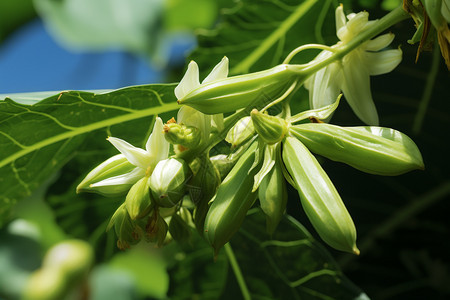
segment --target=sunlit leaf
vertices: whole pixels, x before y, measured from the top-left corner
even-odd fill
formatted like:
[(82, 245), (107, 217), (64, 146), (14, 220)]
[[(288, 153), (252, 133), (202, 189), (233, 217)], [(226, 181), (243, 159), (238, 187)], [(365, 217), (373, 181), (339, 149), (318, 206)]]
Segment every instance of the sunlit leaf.
[(85, 92), (64, 92), (46, 99), (32, 106), (19, 104), (7, 98), (0, 102), (0, 188), (2, 192), (0, 196), (0, 220), (4, 220), (10, 206), (19, 199), (28, 195), (54, 172), (63, 166), (69, 159), (73, 157), (91, 134), (98, 134), (98, 129), (104, 133), (97, 135), (97, 142), (107, 143), (104, 139), (114, 131), (114, 136), (123, 137), (128, 133), (139, 130), (142, 135), (148, 135), (153, 120), (152, 116), (174, 110), (178, 108), (173, 91), (174, 85), (147, 85), (126, 88), (103, 94), (97, 94)]

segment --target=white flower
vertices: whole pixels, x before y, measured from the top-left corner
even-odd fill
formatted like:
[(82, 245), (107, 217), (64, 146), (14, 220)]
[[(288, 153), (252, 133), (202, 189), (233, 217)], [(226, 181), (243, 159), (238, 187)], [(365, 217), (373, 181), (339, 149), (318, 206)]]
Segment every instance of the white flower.
[(108, 139), (135, 168), (128, 173), (108, 178), (90, 185), (92, 187), (110, 186), (114, 185), (133, 184), (145, 176), (150, 176), (158, 162), (168, 157), (170, 144), (165, 140), (163, 130), (163, 123), (161, 118), (157, 117), (151, 134), (146, 144), (145, 149), (138, 148), (121, 139), (113, 137), (108, 137)]
[[(180, 109), (177, 116), (177, 121), (180, 125), (182, 123), (188, 126), (196, 127), (203, 133), (204, 141), (208, 139), (211, 129), (211, 125), (214, 125), (218, 130), (222, 130), (223, 126), (223, 114), (210, 115), (206, 115), (188, 106), (184, 105)], [(195, 61), (191, 61), (188, 66), (188, 68), (183, 78), (175, 89), (175, 94), (178, 100), (183, 98), (192, 91), (200, 87), (201, 85), (199, 81), (199, 69), (197, 64)], [(222, 79), (227, 78), (228, 74), (228, 58), (224, 57), (213, 69), (207, 77), (202, 82), (202, 84), (210, 83)]]
[[(305, 87), (309, 90), (310, 105), (311, 109), (323, 107), (332, 103), (336, 100), (341, 90), (349, 104), (357, 116), (365, 123), (371, 125), (378, 125), (378, 115), (372, 97), (370, 89), (370, 75), (378, 75), (387, 73), (393, 70), (400, 62), (402, 58), (402, 51), (398, 49), (379, 51), (391, 44), (394, 38), (394, 34), (388, 33), (363, 43), (340, 60), (335, 62), (320, 70), (310, 77), (305, 83)], [(336, 23), (337, 35), (340, 40), (333, 48), (343, 47), (358, 35), (372, 25), (376, 21), (368, 21), (368, 12), (363, 12), (350, 14), (345, 17), (342, 4), (336, 10)], [(315, 59), (319, 61), (332, 55), (330, 51), (322, 51)]]

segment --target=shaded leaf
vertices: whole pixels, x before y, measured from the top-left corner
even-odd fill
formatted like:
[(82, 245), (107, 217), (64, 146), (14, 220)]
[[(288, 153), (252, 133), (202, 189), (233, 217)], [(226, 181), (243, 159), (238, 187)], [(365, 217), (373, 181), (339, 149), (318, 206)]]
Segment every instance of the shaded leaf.
[(167, 257), (173, 262), (169, 269), (170, 282), (168, 295), (170, 299), (218, 299), (224, 291), (228, 270), (228, 262), (224, 253), (220, 253), (214, 262), (213, 251), (210, 245), (202, 238), (194, 230), (192, 236), (192, 245), (183, 244), (182, 248), (178, 243), (173, 243), (165, 247), (164, 251)]
[[(225, 54), (230, 60), (230, 75), (252, 72), (269, 68), (281, 63), (290, 51), (303, 44), (316, 42), (334, 44), (337, 40), (335, 35), (334, 8), (330, 1), (305, 0), (300, 2), (296, 0), (270, 0), (266, 1), (252, 0), (239, 1), (232, 9), (223, 10), (222, 20), (215, 29), (201, 31), (198, 36), (199, 47), (192, 53), (191, 58), (198, 62), (201, 70), (207, 71), (206, 66), (214, 66)], [(308, 51), (302, 59), (312, 59), (318, 51)]]
[(302, 225), (292, 217), (288, 216), (282, 219), (272, 237), (267, 234), (265, 228), (265, 215), (259, 210), (255, 209), (249, 212), (240, 231), (231, 241), (235, 254), (253, 298), (258, 299), (358, 299), (369, 299), (364, 293), (345, 277), (329, 253), (315, 241)]

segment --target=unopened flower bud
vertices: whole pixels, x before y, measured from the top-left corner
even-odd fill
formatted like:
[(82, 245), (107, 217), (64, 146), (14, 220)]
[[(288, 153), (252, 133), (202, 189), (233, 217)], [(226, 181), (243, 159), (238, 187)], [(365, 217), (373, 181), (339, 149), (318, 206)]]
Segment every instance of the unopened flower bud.
[(186, 182), (190, 179), (191, 173), (189, 167), (184, 160), (176, 158), (169, 158), (159, 162), (156, 166), (150, 178), (149, 183), (152, 195), (157, 205), (163, 207), (171, 207), (176, 205), (184, 195), (186, 187)]
[(95, 183), (99, 182), (105, 179), (125, 174), (133, 170), (135, 166), (131, 164), (123, 154), (118, 154), (108, 159), (92, 170), (85, 178), (76, 188), (77, 193), (82, 192), (95, 192), (107, 196), (119, 196), (124, 194), (131, 188), (132, 184), (106, 185), (96, 186)]
[(178, 103), (190, 106), (206, 114), (215, 114), (234, 111), (248, 106), (259, 99), (264, 95), (264, 98), (275, 99), (279, 98), (294, 82), (304, 80), (306, 76), (299, 67), (294, 65), (282, 64), (267, 70), (254, 73), (226, 78), (202, 84), (197, 88), (191, 91), (182, 98), (178, 100)]
[(106, 229), (107, 231), (114, 226), (115, 231), (118, 238), (117, 245), (119, 249), (123, 250), (128, 248), (132, 245), (137, 244), (140, 240), (143, 233), (142, 225), (135, 221), (131, 220), (125, 205), (125, 203), (118, 208), (112, 217)]
[(146, 226), (146, 235), (147, 241), (157, 243), (158, 247), (161, 247), (166, 239), (167, 234), (168, 230), (168, 226), (163, 217), (160, 215), (158, 210), (153, 210), (152, 214), (151, 215), (148, 220), (148, 222)]
[(131, 219), (134, 220), (141, 218), (147, 215), (150, 210), (151, 206), (151, 202), (149, 185), (148, 180), (149, 182), (149, 177), (144, 177), (134, 184), (128, 193), (126, 197), (125, 205)]
[(169, 229), (170, 234), (175, 241), (183, 243), (189, 240), (189, 239), (191, 235), (191, 229), (189, 226), (178, 213), (175, 213), (170, 220)]
[(191, 126), (187, 126), (183, 124), (172, 123), (164, 124), (164, 135), (167, 141), (173, 144), (178, 144), (190, 149), (197, 147), (200, 143), (201, 139), (201, 133), (198, 128)]
[(272, 116), (259, 112), (255, 108), (251, 112), (251, 117), (256, 131), (261, 139), (268, 144), (274, 144), (282, 140), (285, 136), (288, 130), (287, 122), (283, 119), (278, 117)]

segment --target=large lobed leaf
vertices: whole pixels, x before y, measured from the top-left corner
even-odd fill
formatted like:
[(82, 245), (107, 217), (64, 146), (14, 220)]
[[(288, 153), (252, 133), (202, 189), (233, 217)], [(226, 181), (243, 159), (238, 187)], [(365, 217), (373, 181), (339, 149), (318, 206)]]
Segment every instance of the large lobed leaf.
[[(0, 225), (4, 221), (11, 205), (21, 198), (30, 195), (34, 189), (47, 180), (51, 174), (57, 170), (73, 157), (89, 136), (103, 129), (103, 138), (113, 134), (118, 137), (123, 133), (138, 131), (142, 135), (148, 134), (152, 119), (148, 117), (177, 109), (177, 105), (173, 91), (174, 85), (146, 85), (126, 88), (103, 94), (73, 91), (60, 93), (31, 106), (17, 103), (8, 98), (0, 102)], [(89, 139), (90, 143), (96, 142)]]
[[(266, 217), (260, 210), (254, 209), (247, 216), (241, 229), (231, 242), (244, 277), (253, 299), (370, 299), (364, 293), (343, 275), (338, 266), (331, 256), (320, 244), (316, 242), (306, 229), (296, 220), (289, 216), (284, 217), (272, 236), (267, 235), (265, 228)], [(225, 299), (231, 298), (225, 294)]]
[[(334, 44), (337, 40), (335, 33), (334, 12), (335, 8), (331, 1), (306, 0), (302, 1), (294, 0), (244, 0), (238, 2), (232, 9), (223, 9), (222, 20), (214, 29), (200, 31), (198, 35), (199, 47), (191, 54), (191, 58), (197, 61), (201, 67), (201, 71), (208, 72), (205, 68), (215, 65), (225, 54), (230, 60), (230, 74), (232, 75), (258, 71), (269, 68), (281, 63), (290, 51), (306, 43), (319, 43)], [(319, 51), (307, 51), (301, 54), (303, 62), (314, 57)], [(346, 9), (350, 8), (347, 1), (341, 1), (346, 3)]]

